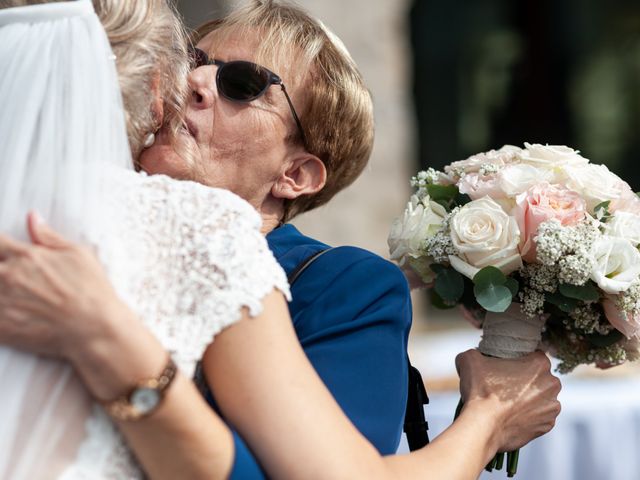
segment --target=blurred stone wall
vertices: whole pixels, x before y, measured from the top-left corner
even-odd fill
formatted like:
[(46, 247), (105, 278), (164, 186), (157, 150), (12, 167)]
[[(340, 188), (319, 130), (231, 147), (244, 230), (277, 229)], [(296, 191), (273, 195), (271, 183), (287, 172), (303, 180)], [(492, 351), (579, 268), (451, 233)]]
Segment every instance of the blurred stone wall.
[[(374, 96), (376, 120), (376, 140), (374, 152), (369, 165), (359, 180), (351, 187), (337, 196), (329, 205), (302, 216), (294, 222), (306, 233), (334, 245), (350, 244), (368, 249), (387, 257), (386, 238), (390, 222), (403, 208), (409, 196), (408, 180), (413, 171), (413, 128), (408, 77), (406, 30), (407, 0), (300, 0), (296, 2), (318, 17), (344, 41), (361, 70)], [(182, 0), (178, 5), (187, 22), (193, 26), (219, 12), (225, 11), (234, 3), (222, 0)]]

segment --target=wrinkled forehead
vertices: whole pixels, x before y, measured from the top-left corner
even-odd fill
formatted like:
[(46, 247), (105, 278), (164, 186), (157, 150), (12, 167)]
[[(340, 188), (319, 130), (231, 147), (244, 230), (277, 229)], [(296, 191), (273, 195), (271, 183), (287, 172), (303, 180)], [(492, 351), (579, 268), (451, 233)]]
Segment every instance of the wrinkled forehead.
[(212, 58), (216, 58), (224, 61), (237, 60), (244, 60), (254, 62), (267, 68), (281, 77), (289, 89), (300, 86), (308, 76), (312, 59), (284, 35), (277, 32), (269, 32), (253, 27), (237, 26), (219, 27), (207, 34), (198, 41), (198, 47), (205, 51)]

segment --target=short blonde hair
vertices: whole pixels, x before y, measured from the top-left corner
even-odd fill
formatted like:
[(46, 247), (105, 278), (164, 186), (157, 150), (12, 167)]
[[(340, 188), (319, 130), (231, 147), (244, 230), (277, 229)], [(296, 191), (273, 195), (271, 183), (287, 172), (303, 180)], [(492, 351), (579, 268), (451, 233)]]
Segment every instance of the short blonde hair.
[[(105, 29), (115, 55), (126, 118), (128, 136), (133, 159), (137, 160), (143, 148), (144, 141), (148, 134), (157, 130), (160, 125), (151, 108), (157, 93), (164, 101), (164, 122), (175, 140), (182, 125), (182, 117), (188, 90), (186, 79), (189, 72), (189, 64), (187, 52), (187, 36), (173, 5), (167, 0), (93, 0), (94, 7)], [(0, 0), (0, 8), (5, 8), (55, 2), (63, 0)], [(153, 83), (157, 82), (157, 92), (152, 91)]]
[(260, 32), (262, 42), (256, 56), (260, 63), (276, 65), (282, 68), (286, 65), (295, 65), (299, 86), (302, 93), (297, 101), (304, 103), (296, 105), (304, 130), (308, 151), (321, 159), (327, 169), (327, 180), (323, 189), (315, 194), (300, 197), (285, 204), (284, 221), (296, 215), (325, 204), (337, 193), (355, 181), (365, 167), (372, 152), (374, 133), (373, 107), (371, 96), (355, 63), (340, 40), (320, 22), (295, 5), (275, 0), (253, 0), (224, 18), (206, 23), (196, 30), (196, 42), (214, 31), (222, 37), (245, 31)]

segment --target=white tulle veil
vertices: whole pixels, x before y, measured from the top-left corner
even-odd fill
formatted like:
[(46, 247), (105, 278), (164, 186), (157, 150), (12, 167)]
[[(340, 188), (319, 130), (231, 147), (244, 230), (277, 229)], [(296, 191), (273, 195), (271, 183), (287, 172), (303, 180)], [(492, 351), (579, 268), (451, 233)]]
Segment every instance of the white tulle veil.
[[(113, 55), (105, 33), (89, 0), (79, 0), (5, 9), (0, 10), (0, 231), (20, 239), (26, 239), (26, 216), (29, 209), (39, 212), (49, 224), (70, 239), (89, 241), (108, 233), (108, 219), (101, 217), (101, 197), (109, 193), (102, 181), (106, 172), (113, 168), (132, 168), (123, 110)], [(90, 403), (67, 365), (0, 347), (0, 479), (54, 478), (56, 469), (61, 471), (81, 439), (83, 423), (77, 424)]]

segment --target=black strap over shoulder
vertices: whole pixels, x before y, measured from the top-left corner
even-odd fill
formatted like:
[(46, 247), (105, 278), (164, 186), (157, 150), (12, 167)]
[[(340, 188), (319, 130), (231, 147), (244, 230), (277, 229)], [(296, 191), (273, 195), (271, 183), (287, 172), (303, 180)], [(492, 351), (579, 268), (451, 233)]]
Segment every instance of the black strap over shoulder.
[(429, 443), (428, 428), (428, 423), (425, 418), (424, 411), (424, 406), (430, 402), (421, 375), (417, 369), (408, 361), (409, 370), (408, 374), (408, 390), (407, 405), (405, 414), (404, 431), (406, 435), (410, 451), (414, 451), (423, 447)]
[(299, 277), (313, 262), (333, 248), (326, 248), (328, 249), (321, 250), (313, 254), (300, 263), (288, 276), (288, 282), (290, 286), (296, 281)]

